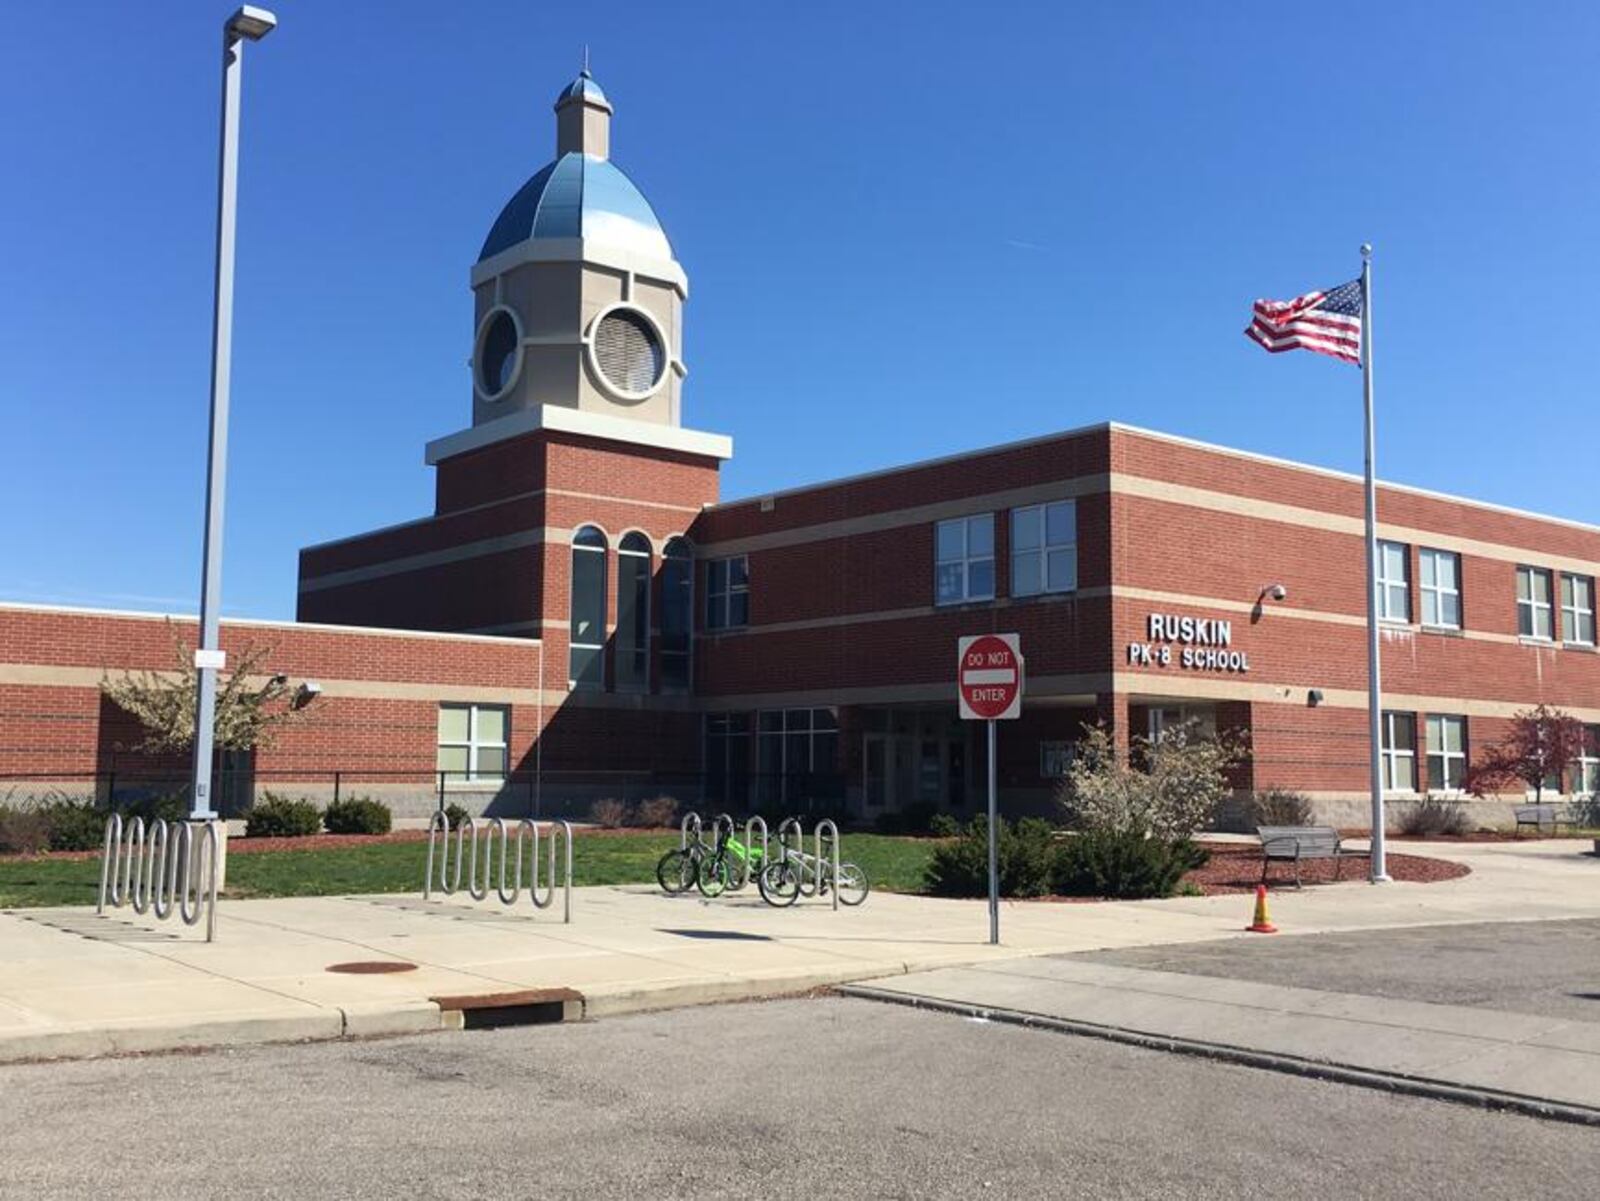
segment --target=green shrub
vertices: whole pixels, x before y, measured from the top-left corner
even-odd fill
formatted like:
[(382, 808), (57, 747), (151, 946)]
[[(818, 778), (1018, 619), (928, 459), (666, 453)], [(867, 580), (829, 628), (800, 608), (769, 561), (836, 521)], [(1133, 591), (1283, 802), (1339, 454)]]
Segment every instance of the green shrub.
[(317, 834), (321, 828), (321, 815), (315, 804), (305, 799), (296, 800), (266, 791), (247, 814), (246, 837), (302, 837)]
[(933, 836), (943, 838), (956, 837), (960, 832), (960, 826), (955, 817), (947, 813), (940, 812), (933, 815), (928, 824), (928, 833)]
[(454, 802), (445, 805), (444, 811), (451, 830), (455, 830), (472, 817), (471, 813), (466, 807)]
[(1051, 875), (1055, 891), (1060, 895), (1136, 899), (1171, 896), (1186, 872), (1205, 864), (1209, 854), (1188, 839), (1166, 840), (1148, 837), (1136, 832), (1099, 830), (1076, 835), (1061, 844), (1056, 854)]
[(30, 804), (19, 805), (8, 804), (0, 808), (0, 853), (17, 854), (37, 854), (49, 848), (49, 827), (44, 815), (35, 807)]
[[(997, 851), (1000, 895), (1011, 897), (1036, 897), (1048, 893), (1055, 834), (1053, 827), (1041, 818), (1024, 818), (1014, 824), (999, 819)], [(925, 872), (925, 886), (931, 895), (947, 897), (976, 897), (988, 895), (988, 844), (986, 819), (980, 818), (970, 823), (955, 840), (936, 847)]]
[(1272, 788), (1258, 791), (1252, 794), (1248, 807), (1251, 826), (1307, 826), (1315, 823), (1315, 809), (1312, 801), (1303, 794), (1287, 789)]
[(392, 816), (388, 806), (366, 797), (353, 797), (331, 802), (323, 815), (323, 822), (329, 833), (377, 835), (388, 833), (392, 826)]
[(1426, 797), (1410, 805), (1401, 819), (1399, 826), (1401, 834), (1413, 836), (1448, 835), (1461, 835), (1466, 833), (1469, 825), (1465, 810), (1461, 804), (1455, 801), (1437, 797)]
[(72, 796), (58, 793), (48, 796), (36, 809), (44, 818), (48, 834), (49, 849), (56, 851), (81, 851), (97, 849), (103, 846), (107, 813), (93, 798)]
[(141, 817), (148, 826), (159, 820), (171, 823), (180, 822), (186, 819), (191, 810), (186, 791), (148, 795), (117, 803), (114, 808), (123, 813), (125, 821), (133, 817)]

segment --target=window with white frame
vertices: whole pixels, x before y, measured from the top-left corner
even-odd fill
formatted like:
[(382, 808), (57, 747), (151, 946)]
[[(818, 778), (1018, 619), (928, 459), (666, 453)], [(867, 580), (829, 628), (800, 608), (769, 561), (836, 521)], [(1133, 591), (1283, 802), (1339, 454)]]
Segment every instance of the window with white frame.
[(1073, 591), (1077, 584), (1077, 571), (1075, 503), (1072, 499), (1014, 509), (1011, 514), (1011, 595), (1019, 597)]
[(604, 533), (595, 526), (585, 526), (575, 531), (572, 541), (569, 617), (569, 685), (576, 689), (603, 690), (605, 686), (604, 649), (606, 634), (606, 584), (608, 544)]
[(664, 545), (661, 570), (661, 615), (659, 632), (660, 680), (662, 692), (684, 692), (690, 689), (693, 612), (693, 585), (694, 561), (692, 546), (683, 537), (672, 537)]
[(446, 782), (500, 779), (506, 775), (508, 760), (509, 708), (501, 705), (444, 703), (439, 706), (436, 768)]
[(1600, 725), (1586, 725), (1584, 729), (1585, 737), (1571, 766), (1571, 793), (1575, 796), (1591, 797), (1600, 792)]
[(1419, 578), (1421, 602), (1421, 621), (1423, 625), (1437, 628), (1460, 629), (1461, 623), (1460, 556), (1453, 552), (1422, 547), (1419, 551)]
[(992, 513), (941, 521), (936, 526), (936, 604), (948, 604), (993, 599), (995, 594), (994, 522)]
[(650, 635), (651, 545), (647, 536), (636, 530), (625, 535), (619, 542), (617, 560), (617, 627), (614, 648), (614, 670), (616, 687), (620, 690), (646, 691), (649, 685)]
[(742, 627), (748, 624), (748, 565), (746, 556), (736, 556), (730, 558), (708, 561), (707, 566), (706, 629), (719, 630)]
[(1561, 578), (1562, 634), (1563, 642), (1578, 644), (1595, 645), (1594, 577), (1564, 573)]
[(1383, 541), (1378, 543), (1378, 570), (1375, 584), (1378, 618), (1385, 621), (1410, 622), (1409, 547), (1405, 544)]
[(1523, 637), (1547, 640), (1552, 639), (1552, 580), (1550, 570), (1519, 565), (1516, 572), (1517, 588), (1518, 631)]
[(1464, 785), (1467, 761), (1466, 718), (1460, 715), (1429, 714), (1426, 718), (1426, 741), (1428, 786), (1431, 791), (1459, 791)]
[(1384, 792), (1415, 793), (1416, 787), (1415, 714), (1410, 712), (1384, 711), (1381, 722), (1382, 738), (1381, 755)]

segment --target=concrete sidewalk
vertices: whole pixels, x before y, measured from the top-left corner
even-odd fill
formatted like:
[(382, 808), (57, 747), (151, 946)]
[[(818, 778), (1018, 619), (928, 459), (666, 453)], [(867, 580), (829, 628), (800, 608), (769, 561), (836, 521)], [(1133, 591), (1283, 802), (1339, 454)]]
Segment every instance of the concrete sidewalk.
[(953, 1012), (1052, 1028), (1418, 1094), (1467, 1101), (1600, 1126), (1600, 1023), (1275, 985), (1252, 981), (1121, 967), (1062, 958), (1038, 958), (966, 968), (942, 969), (844, 988), (847, 995), (917, 1004)]
[[(989, 947), (984, 903), (874, 893), (862, 908), (836, 910), (815, 901), (778, 911), (745, 894), (710, 903), (642, 887), (578, 889), (569, 926), (550, 914), (458, 899), (426, 901), (404, 895), (221, 902), (216, 943), (205, 944), (195, 930), (115, 910), (100, 918), (87, 908), (0, 912), (0, 1061), (429, 1030), (460, 1023), (473, 1001), (532, 990), (564, 990), (564, 1012), (588, 1017), (698, 1002), (766, 996), (941, 967), (981, 965), (1051, 954), (1241, 937), (1251, 899), (1240, 895), (1115, 904), (1006, 903), (1002, 915), (1002, 947)], [(1358, 883), (1274, 894), (1274, 918), (1283, 929), (1299, 933), (1497, 921), (1600, 916), (1600, 863), (1569, 841), (1408, 847), (1470, 864), (1472, 875), (1439, 884), (1373, 887)], [(351, 962), (397, 964), (409, 970), (379, 975), (346, 975), (328, 969)]]

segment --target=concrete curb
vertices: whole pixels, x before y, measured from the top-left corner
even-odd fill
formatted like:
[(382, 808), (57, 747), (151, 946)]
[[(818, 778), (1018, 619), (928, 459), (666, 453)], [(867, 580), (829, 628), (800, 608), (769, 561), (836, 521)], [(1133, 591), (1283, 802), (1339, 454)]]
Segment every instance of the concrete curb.
[(449, 1026), (438, 1006), (427, 1001), (323, 1009), (307, 1014), (237, 1018), (165, 1019), (114, 1026), (79, 1026), (0, 1036), (0, 1064), (97, 1058), (139, 1054), (207, 1050), (238, 1046), (402, 1035), (440, 1030)]
[(844, 984), (836, 988), (841, 995), (1087, 1037), (1149, 1049), (1204, 1058), (1309, 1078), (1600, 1128), (1600, 1109), (1555, 1102), (1527, 1095), (1473, 1087), (1430, 1078), (1384, 1072), (1240, 1047), (1148, 1033), (1125, 1028), (1051, 1017), (1019, 1011), (925, 997), (864, 985)]

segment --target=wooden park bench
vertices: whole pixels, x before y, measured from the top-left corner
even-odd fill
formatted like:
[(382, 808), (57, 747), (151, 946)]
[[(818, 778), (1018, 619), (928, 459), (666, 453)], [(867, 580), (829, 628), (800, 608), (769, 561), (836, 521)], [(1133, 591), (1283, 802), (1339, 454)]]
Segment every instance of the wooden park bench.
[(1552, 834), (1558, 834), (1561, 825), (1566, 825), (1569, 829), (1576, 828), (1580, 823), (1571, 806), (1549, 803), (1541, 803), (1516, 807), (1514, 811), (1516, 822), (1516, 832), (1518, 836), (1524, 826), (1533, 826), (1537, 833), (1548, 827)]
[(1364, 856), (1368, 852), (1347, 850), (1342, 847), (1339, 833), (1331, 827), (1260, 826), (1256, 832), (1261, 842), (1263, 857), (1262, 884), (1267, 883), (1269, 866), (1274, 862), (1293, 862), (1295, 869), (1296, 888), (1303, 888), (1300, 876), (1300, 863), (1305, 860), (1332, 859), (1336, 863), (1335, 878), (1339, 878), (1343, 857)]

